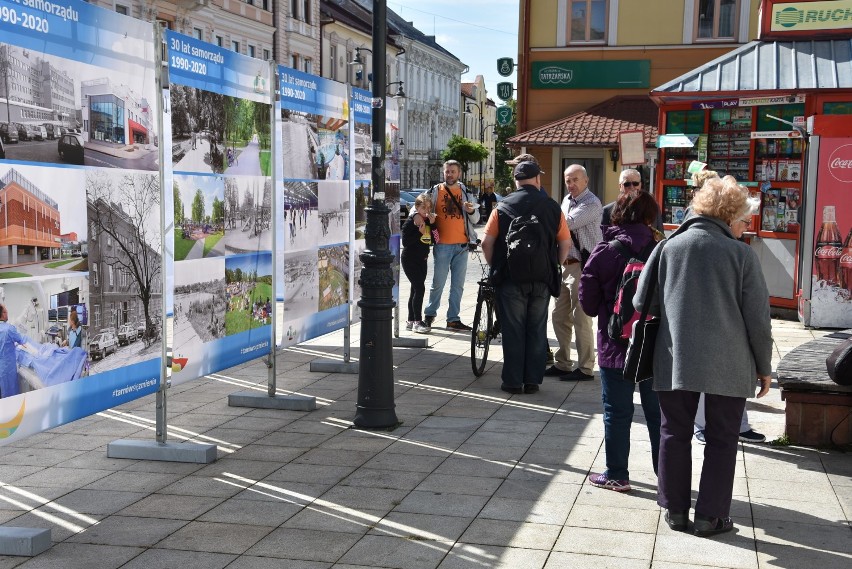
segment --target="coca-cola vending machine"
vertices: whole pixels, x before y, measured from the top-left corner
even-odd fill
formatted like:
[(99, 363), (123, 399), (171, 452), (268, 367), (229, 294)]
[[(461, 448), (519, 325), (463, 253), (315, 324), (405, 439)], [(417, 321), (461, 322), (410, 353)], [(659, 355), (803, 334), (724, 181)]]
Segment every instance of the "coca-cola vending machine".
[(800, 285), (798, 307), (800, 321), (809, 326), (821, 328), (852, 328), (852, 232), (852, 117), (829, 115), (818, 115), (810, 118), (809, 131), (813, 133), (809, 141), (809, 147), (800, 257)]

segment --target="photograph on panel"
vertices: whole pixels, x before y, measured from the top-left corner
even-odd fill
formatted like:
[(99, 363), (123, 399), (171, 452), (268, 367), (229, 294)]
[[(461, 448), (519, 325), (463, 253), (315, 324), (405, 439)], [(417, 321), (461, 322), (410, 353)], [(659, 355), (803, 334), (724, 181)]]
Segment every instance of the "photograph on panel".
[(216, 175), (203, 176), (199, 175), (185, 175), (175, 174), (173, 180), (175, 223), (174, 242), (174, 260), (179, 261), (209, 257), (223, 256), (225, 252), (225, 186), (223, 177)]
[[(389, 210), (389, 215), (388, 213), (390, 232), (392, 235), (400, 233), (401, 214), (400, 205), (401, 207), (400, 194), (400, 183), (397, 181), (385, 181), (384, 187), (385, 191), (385, 203)], [(409, 214), (410, 215), (416, 212), (410, 211)]]
[(57, 276), (68, 272), (88, 270), (87, 252), (88, 228), (81, 206), (85, 200), (86, 171), (82, 169), (65, 169), (17, 165), (0, 165), (0, 279)]
[(319, 240), (319, 236), (321, 232), (318, 214), (318, 182), (286, 181), (283, 184), (283, 194), (281, 199), (283, 211), (283, 228), (285, 249), (289, 251), (315, 248)]
[(348, 299), (349, 247), (347, 243), (339, 245), (320, 248), (317, 255), (319, 280), (319, 312), (347, 303)]
[(360, 309), (357, 304), (357, 300), (361, 298), (362, 292), (360, 283), (361, 275), (363, 268), (363, 263), (361, 259), (361, 255), (366, 249), (366, 242), (363, 239), (354, 241), (353, 258), (353, 272), (351, 280), (352, 284), (353, 292), (352, 316), (354, 321), (360, 319)]
[(401, 136), (399, 126), (392, 122), (388, 127), (386, 133), (386, 143), (384, 167), (385, 167), (385, 175), (387, 180), (400, 181), (401, 156), (403, 148), (405, 144)]
[(316, 242), (322, 244), (331, 244), (344, 242), (349, 243), (349, 216), (350, 202), (349, 181), (323, 181), (318, 183), (318, 213), (320, 224), (320, 234)]
[(268, 252), (263, 253), (231, 256), (225, 258), (226, 299), (225, 330), (227, 336), (271, 324), (273, 294), (272, 255)]
[[(91, 360), (104, 356), (99, 345), (90, 348), (89, 322), (90, 310), (87, 277), (71, 274), (64, 277), (48, 277), (8, 282), (0, 285), (0, 333), (14, 350), (14, 360), (4, 362), (0, 369), (0, 397), (5, 398), (89, 376)], [(109, 346), (110, 354), (118, 350), (117, 344)], [(3, 356), (10, 355), (4, 345)]]
[(108, 346), (119, 343), (123, 333), (135, 340), (118, 352), (120, 357), (103, 358), (92, 364), (92, 374), (160, 356), (162, 293), (162, 238), (160, 212), (160, 186), (157, 174), (103, 170), (87, 170), (85, 180), (88, 227), (88, 252), (90, 304), (90, 354), (95, 355), (96, 346), (103, 357), (109, 351)]
[(255, 176), (232, 177), (226, 176), (224, 180), (224, 208), (225, 228), (224, 247), (227, 254), (253, 253), (260, 251), (268, 251), (272, 249), (272, 178)]
[(175, 289), (174, 304), (174, 329), (173, 346), (174, 360), (182, 369), (189, 364), (198, 364), (204, 353), (203, 344), (225, 336), (225, 320), (227, 301), (225, 273), (225, 259), (221, 257), (209, 259), (192, 259), (176, 264), (174, 282)]
[(354, 125), (354, 167), (353, 178), (357, 180), (366, 180), (371, 178), (372, 158), (371, 124), (356, 122)]
[(372, 191), (372, 182), (368, 180), (357, 180), (354, 182), (355, 186), (355, 240), (362, 240), (365, 238), (366, 218), (366, 207), (368, 203), (368, 199)]
[(318, 116), (314, 114), (286, 109), (281, 109), (282, 123), (283, 175), (284, 179), (301, 179), (314, 180), (320, 178), (320, 160), (322, 159), (323, 168), (322, 173), (324, 178), (327, 156), (320, 157), (318, 127)]
[[(0, 105), (0, 134), (5, 150), (5, 159), (12, 160), (153, 171), (158, 169), (158, 157), (155, 110), (144, 94), (154, 82), (152, 70), (139, 68), (134, 71), (125, 68), (107, 69), (0, 42), (0, 76), (7, 79), (0, 86), (7, 93), (4, 104)], [(126, 38), (115, 41), (137, 42)]]
[(288, 322), (312, 315), (318, 311), (318, 301), (319, 291), (318, 252), (316, 248), (307, 250), (285, 253), (283, 266), (284, 284), (283, 294), (284, 300), (284, 321)]
[(172, 158), (174, 171), (236, 175), (271, 176), (271, 156), (270, 105), (172, 83), (170, 87), (170, 103), (172, 122)]

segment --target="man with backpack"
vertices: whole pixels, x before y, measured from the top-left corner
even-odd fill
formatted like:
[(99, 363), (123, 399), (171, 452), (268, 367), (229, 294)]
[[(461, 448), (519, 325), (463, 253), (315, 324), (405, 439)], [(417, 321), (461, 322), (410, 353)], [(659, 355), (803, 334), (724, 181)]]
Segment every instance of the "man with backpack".
[[(632, 304), (641, 272), (656, 243), (652, 226), (659, 212), (656, 202), (650, 194), (636, 189), (619, 195), (612, 217), (612, 225), (605, 227), (603, 240), (593, 250), (584, 268), (579, 289), (579, 300), (585, 313), (590, 317), (597, 316), (598, 325), (597, 340), (602, 400), (604, 411), (606, 470), (601, 473), (593, 473), (587, 478), (593, 486), (620, 492), (630, 491), (628, 464), (635, 384), (624, 379), (623, 371), (631, 324), (638, 316)], [(657, 396), (650, 380), (639, 383), (640, 397), (651, 445), (653, 468), (656, 473), (659, 449), (661, 415)]]
[(501, 390), (511, 394), (536, 393), (543, 380), (546, 355), (546, 336), (547, 314), (550, 296), (559, 296), (561, 288), (560, 266), (567, 256), (570, 244), (570, 233), (559, 206), (539, 190), (541, 171), (537, 163), (526, 161), (518, 164), (513, 171), (517, 190), (500, 202), (486, 223), (482, 249), (491, 270), (492, 281), (497, 288), (497, 306), (503, 341), (504, 359)]

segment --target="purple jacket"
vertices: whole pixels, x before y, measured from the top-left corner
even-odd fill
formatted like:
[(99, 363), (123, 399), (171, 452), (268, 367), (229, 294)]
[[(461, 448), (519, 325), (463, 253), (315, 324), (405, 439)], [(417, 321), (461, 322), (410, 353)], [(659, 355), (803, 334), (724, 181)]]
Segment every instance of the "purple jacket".
[(610, 339), (607, 333), (607, 324), (612, 313), (617, 289), (627, 262), (608, 242), (617, 238), (638, 254), (653, 238), (652, 230), (647, 226), (640, 224), (626, 224), (618, 226), (608, 226), (604, 228), (602, 241), (595, 246), (583, 270), (579, 288), (579, 298), (582, 309), (588, 316), (597, 316), (598, 329), (597, 340), (599, 367), (623, 368), (627, 346)]

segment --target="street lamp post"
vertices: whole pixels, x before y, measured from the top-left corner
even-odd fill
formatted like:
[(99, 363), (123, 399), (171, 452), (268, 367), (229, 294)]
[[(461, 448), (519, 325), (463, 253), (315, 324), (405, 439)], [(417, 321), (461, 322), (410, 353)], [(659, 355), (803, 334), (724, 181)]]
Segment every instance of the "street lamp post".
[[(467, 113), (471, 113), (470, 106), (476, 107), (478, 111), (479, 123), (479, 138), (480, 144), (484, 144), (483, 112), (483, 105), (475, 103), (468, 102), (465, 109)], [(483, 175), (483, 161), (480, 159), (479, 168), (479, 179), (480, 177), (479, 189), (480, 195), (482, 191)]]
[(392, 341), (392, 311), (395, 305), (392, 294), (394, 280), (391, 265), (393, 258), (389, 246), (390, 231), (389, 210), (385, 203), (385, 174), (384, 165), (386, 122), (385, 100), (386, 96), (386, 43), (387, 9), (386, 0), (373, 0), (373, 32), (372, 55), (373, 65), (372, 98), (372, 191), (366, 211), (367, 221), (365, 232), (366, 248), (360, 256), (363, 266), (359, 280), (362, 290), (358, 305), (361, 310), (361, 333), (358, 390), (354, 425), (363, 428), (389, 428), (399, 424), (395, 412), (393, 374)]

